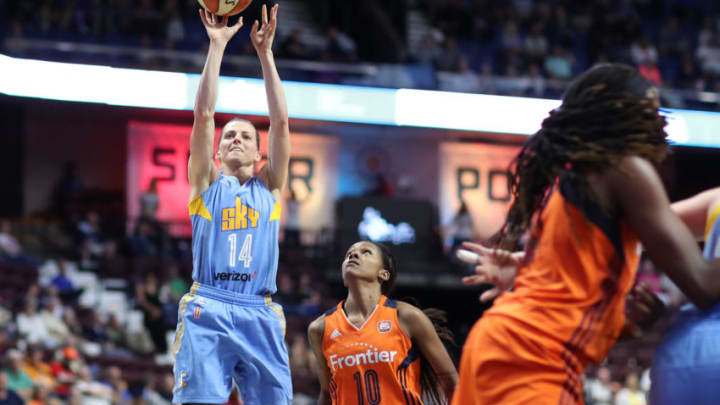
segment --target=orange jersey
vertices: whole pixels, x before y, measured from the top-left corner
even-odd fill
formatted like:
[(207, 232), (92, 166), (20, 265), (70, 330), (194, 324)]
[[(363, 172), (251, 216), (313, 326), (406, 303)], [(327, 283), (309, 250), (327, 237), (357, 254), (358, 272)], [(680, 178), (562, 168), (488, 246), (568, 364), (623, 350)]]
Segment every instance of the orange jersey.
[(536, 245), (533, 256), (518, 272), (513, 291), (504, 293), (473, 327), (464, 347), (460, 373), (460, 382), (452, 404), (582, 404), (581, 376), (587, 363), (602, 361), (618, 337), (625, 323), (625, 307), (626, 297), (633, 285), (639, 258), (638, 239), (626, 223), (605, 213), (594, 202), (584, 201), (584, 214), (579, 208), (582, 203), (569, 182), (563, 182), (553, 193), (541, 215), (542, 226), (534, 235)]
[(398, 321), (397, 301), (382, 296), (374, 311), (359, 329), (349, 322), (342, 307), (343, 302), (325, 314), (325, 326), (322, 344), (323, 354), (331, 374), (330, 381), (330, 392), (333, 405), (395, 405), (422, 405), (420, 390), (420, 362), (418, 349), (414, 348), (410, 339), (401, 328)]

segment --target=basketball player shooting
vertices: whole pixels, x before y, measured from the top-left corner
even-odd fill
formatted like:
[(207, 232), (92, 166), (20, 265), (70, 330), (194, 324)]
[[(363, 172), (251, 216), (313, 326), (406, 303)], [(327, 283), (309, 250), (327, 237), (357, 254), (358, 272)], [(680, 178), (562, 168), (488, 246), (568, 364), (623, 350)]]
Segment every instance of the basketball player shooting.
[[(245, 405), (290, 404), (292, 392), (287, 349), (284, 342), (285, 321), (281, 307), (271, 301), (270, 296), (276, 292), (280, 206), (280, 194), (286, 182), (290, 151), (288, 117), (285, 98), (271, 48), (277, 24), (278, 5), (269, 12), (262, 6), (262, 24), (255, 20), (250, 36), (261, 63), (269, 108), (268, 163), (255, 175), (255, 167), (261, 158), (257, 131), (249, 121), (234, 118), (223, 127), (216, 152), (213, 152), (215, 128), (214, 116), (221, 60), (228, 42), (242, 26), (242, 18), (231, 27), (227, 20), (200, 9), (200, 16), (210, 40), (207, 58), (201, 77), (195, 105), (190, 147), (189, 178), (191, 189), (189, 208), (192, 223), (193, 283), (190, 291), (181, 299), (174, 346), (174, 403), (226, 403), (235, 379)], [(212, 157), (219, 159), (219, 171)]]

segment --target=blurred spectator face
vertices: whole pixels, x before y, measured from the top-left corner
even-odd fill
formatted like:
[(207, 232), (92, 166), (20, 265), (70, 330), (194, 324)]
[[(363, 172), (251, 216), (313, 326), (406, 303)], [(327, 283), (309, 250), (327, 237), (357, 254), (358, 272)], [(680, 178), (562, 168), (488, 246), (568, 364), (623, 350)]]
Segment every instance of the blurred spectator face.
[(35, 365), (39, 364), (43, 362), (43, 350), (39, 347), (34, 347), (30, 349), (30, 362)]
[(633, 391), (637, 391), (638, 389), (639, 383), (639, 379), (637, 374), (635, 373), (630, 373), (626, 378), (626, 387)]
[(606, 385), (610, 383), (610, 370), (606, 367), (600, 367), (597, 371), (597, 379), (601, 382)]
[(44, 385), (36, 385), (33, 391), (33, 400), (41, 403), (45, 403), (47, 401), (49, 394), (49, 388)]
[(91, 375), (89, 367), (86, 365), (82, 365), (78, 371), (78, 375), (81, 380), (86, 381), (92, 381), (92, 375)]
[(8, 387), (8, 380), (7, 375), (5, 371), (0, 371), (0, 391), (6, 391)]
[(22, 369), (23, 363), (23, 354), (19, 351), (15, 349), (8, 350), (9, 367), (12, 371), (16, 372)]
[(150, 292), (153, 292), (157, 290), (157, 283), (158, 285), (157, 277), (153, 274), (155, 273), (150, 273), (146, 276), (145, 283), (145, 289)]
[(87, 219), (88, 223), (94, 226), (100, 225), (99, 224), (99, 216), (96, 212), (92, 211), (89, 211), (87, 215)]
[(77, 319), (75, 316), (75, 312), (70, 308), (68, 308), (63, 314), (63, 320), (68, 326), (77, 324)]
[(173, 391), (174, 385), (174, 379), (172, 375), (165, 375), (162, 380), (160, 384), (159, 390), (163, 392), (167, 392), (168, 393)]
[(62, 306), (62, 304), (58, 296), (56, 294), (55, 296), (51, 296), (48, 300), (47, 304), (48, 308), (47, 308), (49, 312), (53, 312), (56, 308), (58, 308)]
[(115, 314), (110, 314), (109, 319), (108, 317), (108, 322), (107, 326), (109, 327), (116, 328), (120, 328), (120, 325), (118, 320)]
[(278, 289), (284, 292), (292, 292), (294, 289), (293, 285), (292, 280), (289, 275), (285, 274), (283, 274), (278, 277)]
[(120, 368), (116, 366), (112, 366), (106, 369), (106, 371), (107, 377), (109, 381), (117, 381), (121, 379), (122, 378), (122, 374)]
[(310, 287), (311, 281), (310, 275), (306, 273), (302, 273), (300, 276), (299, 281), (299, 286), (302, 290), (303, 289)]
[(30, 316), (34, 316), (36, 313), (36, 303), (32, 300), (28, 301), (25, 305), (25, 309), (24, 311), (26, 315)]

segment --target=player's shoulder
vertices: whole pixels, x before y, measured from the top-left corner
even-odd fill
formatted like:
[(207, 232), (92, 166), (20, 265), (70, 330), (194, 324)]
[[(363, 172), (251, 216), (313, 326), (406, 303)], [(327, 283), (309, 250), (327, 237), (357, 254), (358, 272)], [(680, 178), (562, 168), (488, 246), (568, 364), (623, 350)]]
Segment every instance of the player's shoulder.
[(324, 334), (325, 326), (326, 314), (322, 314), (310, 323), (308, 327), (308, 333), (312, 338), (312, 336), (316, 337), (320, 337)]
[(397, 309), (398, 313), (398, 319), (402, 321), (414, 322), (419, 320), (425, 317), (424, 312), (419, 308), (409, 303), (402, 301), (393, 300)]

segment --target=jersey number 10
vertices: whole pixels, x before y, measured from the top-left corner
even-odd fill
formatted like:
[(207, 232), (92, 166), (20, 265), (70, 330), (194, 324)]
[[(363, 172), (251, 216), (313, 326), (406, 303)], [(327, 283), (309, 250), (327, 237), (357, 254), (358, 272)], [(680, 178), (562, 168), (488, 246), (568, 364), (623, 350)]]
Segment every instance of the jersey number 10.
[(352, 375), (357, 385), (358, 405), (365, 405), (364, 398), (366, 393), (367, 403), (369, 405), (376, 405), (380, 404), (381, 399), (379, 383), (377, 372), (373, 370), (367, 370), (364, 374), (365, 391), (363, 388), (363, 378), (361, 372), (356, 372)]
[[(245, 235), (246, 236), (241, 249), (237, 257), (237, 261), (243, 261), (245, 269), (249, 267), (252, 260), (252, 234)], [(235, 267), (236, 265), (237, 239), (237, 234), (228, 234), (228, 240), (230, 244), (229, 255), (229, 267)]]

